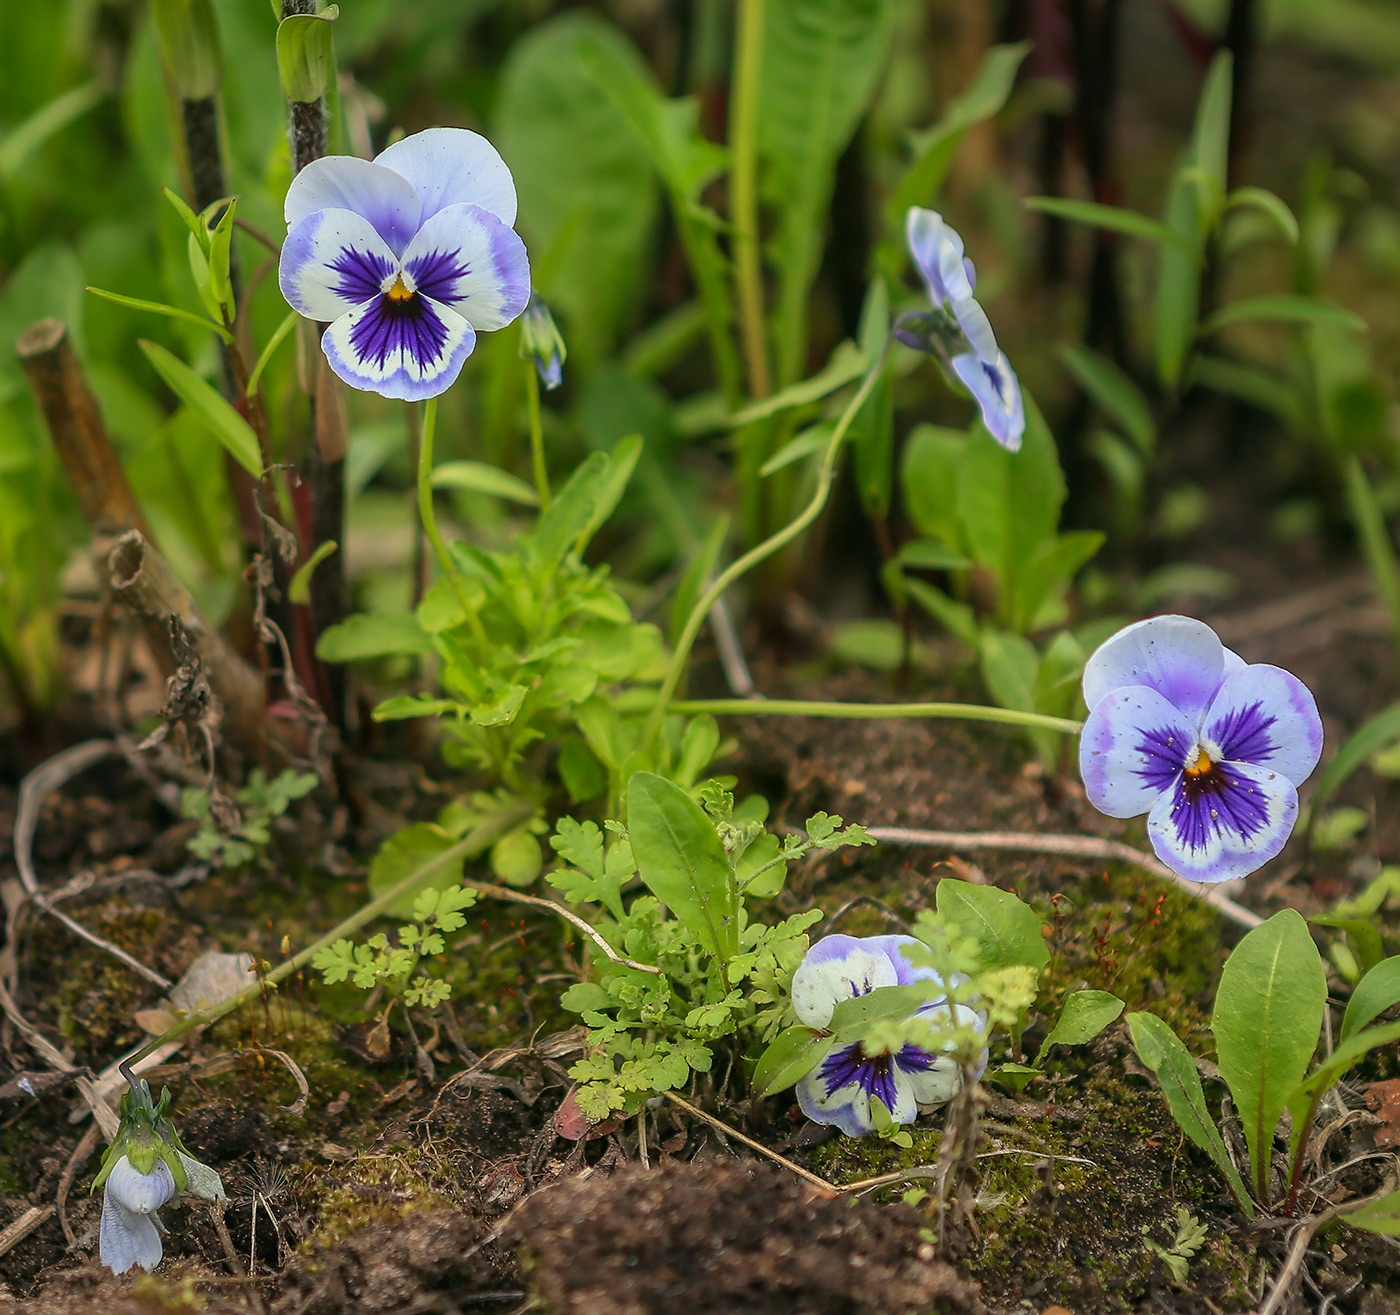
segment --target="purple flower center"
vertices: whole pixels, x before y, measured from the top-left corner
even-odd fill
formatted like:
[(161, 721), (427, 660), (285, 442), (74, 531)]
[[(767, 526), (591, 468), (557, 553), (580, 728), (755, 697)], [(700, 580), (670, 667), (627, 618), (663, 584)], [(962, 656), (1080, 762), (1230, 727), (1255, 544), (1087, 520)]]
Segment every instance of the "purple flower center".
[(448, 337), (448, 328), (433, 309), (417, 292), (404, 297), (395, 297), (391, 293), (380, 296), (350, 331), (350, 340), (361, 360), (373, 362), (381, 371), (390, 356), (402, 350), (422, 367), (438, 360)]
[(927, 1071), (934, 1064), (934, 1057), (923, 1048), (909, 1044), (904, 1045), (897, 1054), (888, 1051), (872, 1056), (865, 1055), (860, 1042), (835, 1050), (823, 1063), (820, 1073), (829, 1097), (846, 1086), (859, 1085), (869, 1097), (878, 1097), (887, 1110), (894, 1112), (898, 1098), (895, 1079), (896, 1068), (912, 1072)]
[(1268, 801), (1252, 781), (1234, 772), (1224, 763), (1211, 762), (1206, 769), (1198, 772), (1194, 768), (1184, 772), (1174, 798), (1171, 813), (1172, 824), (1183, 844), (1194, 850), (1206, 848), (1213, 832), (1229, 829), (1245, 840), (1265, 827), (1268, 819)]

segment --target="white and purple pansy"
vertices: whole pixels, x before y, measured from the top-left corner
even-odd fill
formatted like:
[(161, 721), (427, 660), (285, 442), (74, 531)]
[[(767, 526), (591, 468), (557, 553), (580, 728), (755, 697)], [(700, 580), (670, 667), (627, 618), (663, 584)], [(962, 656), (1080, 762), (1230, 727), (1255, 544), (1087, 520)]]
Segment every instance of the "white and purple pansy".
[(455, 381), (480, 332), (504, 328), (524, 310), (530, 295), (529, 266), (524, 244), (513, 230), (517, 199), (511, 173), (487, 139), (466, 129), (436, 127), (400, 140), (371, 161), (349, 156), (328, 156), (310, 163), (293, 179), (284, 203), (288, 231), (280, 258), (279, 283), (288, 303), (305, 317), (328, 325), (321, 341), (332, 370), (351, 387), (396, 399), (421, 400), (440, 395)]
[(1099, 648), (1087, 662), (1082, 685), (1090, 714), (1080, 737), (1080, 765), (1087, 796), (1098, 810), (1121, 819), (1148, 813), (1148, 831), (1156, 855), (1178, 875), (1213, 883), (1246, 876), (1279, 853), (1298, 816), (1298, 788), (1314, 770), (1322, 749), (1323, 729), (1312, 694), (1294, 675), (1269, 664), (1248, 664), (1224, 646), (1210, 626), (1193, 618), (1171, 615), (1152, 618), (1122, 629)]
[(136, 1266), (152, 1271), (159, 1263), (163, 1253), (157, 1211), (173, 1198), (177, 1189), (172, 1172), (162, 1159), (155, 1160), (149, 1173), (140, 1173), (124, 1154), (115, 1164), (106, 1179), (99, 1231), (100, 1259), (115, 1274), (121, 1274)]
[[(1012, 451), (1019, 450), (1026, 423), (1019, 382), (1004, 352), (999, 348), (986, 313), (975, 299), (976, 271), (971, 261), (965, 257), (962, 237), (935, 211), (911, 206), (906, 219), (906, 242), (935, 308), (953, 317), (968, 350), (952, 352), (949, 365), (977, 401), (986, 429), (998, 443)], [(904, 343), (927, 351), (917, 332), (902, 332), (898, 323), (894, 332)]]
[[(869, 1054), (860, 1041), (838, 1047), (797, 1083), (796, 1094), (803, 1113), (814, 1122), (833, 1125), (850, 1136), (862, 1136), (875, 1128), (870, 1101), (877, 1097), (896, 1124), (913, 1122), (921, 1108), (949, 1101), (962, 1084), (959, 1066), (948, 1055), (908, 1042), (898, 1050)], [(934, 1022), (956, 1022), (983, 1030), (986, 1020), (972, 1008), (947, 1002), (944, 982), (932, 968), (913, 965), (902, 951), (920, 944), (914, 937), (899, 935), (864, 937), (831, 934), (814, 944), (794, 974), (791, 990), (793, 1009), (801, 1023), (820, 1030), (829, 1027), (837, 1004), (883, 987), (931, 981), (930, 999), (913, 1015)]]

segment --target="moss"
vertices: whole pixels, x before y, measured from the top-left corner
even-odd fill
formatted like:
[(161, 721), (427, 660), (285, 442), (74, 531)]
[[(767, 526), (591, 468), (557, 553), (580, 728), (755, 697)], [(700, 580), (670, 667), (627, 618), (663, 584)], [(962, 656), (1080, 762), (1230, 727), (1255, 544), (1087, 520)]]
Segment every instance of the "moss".
[(195, 1286), (196, 1280), (188, 1275), (177, 1279), (157, 1274), (145, 1274), (132, 1281), (130, 1295), (147, 1306), (151, 1311), (167, 1312), (171, 1315), (186, 1315), (204, 1310), (206, 1302)]
[(293, 1191), (318, 1209), (320, 1219), (299, 1248), (305, 1256), (329, 1247), (369, 1225), (396, 1221), (439, 1208), (459, 1208), (454, 1177), (446, 1164), (422, 1149), (397, 1149), (391, 1152), (364, 1154), (331, 1169), (317, 1165), (303, 1165), (294, 1178)]

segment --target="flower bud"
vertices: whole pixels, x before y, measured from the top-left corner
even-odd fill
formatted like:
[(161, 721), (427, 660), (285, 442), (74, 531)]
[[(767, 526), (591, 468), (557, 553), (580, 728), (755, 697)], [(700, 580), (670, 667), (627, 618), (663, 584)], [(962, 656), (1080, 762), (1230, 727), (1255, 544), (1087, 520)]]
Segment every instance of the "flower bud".
[(521, 355), (523, 359), (533, 359), (541, 382), (546, 390), (554, 390), (562, 381), (562, 366), (567, 354), (566, 346), (548, 307), (538, 295), (533, 292), (522, 316)]

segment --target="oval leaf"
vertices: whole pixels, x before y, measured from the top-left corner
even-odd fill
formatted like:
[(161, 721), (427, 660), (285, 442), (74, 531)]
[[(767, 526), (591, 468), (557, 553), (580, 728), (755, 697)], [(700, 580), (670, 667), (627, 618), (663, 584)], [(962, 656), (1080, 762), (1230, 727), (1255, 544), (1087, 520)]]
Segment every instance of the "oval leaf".
[(788, 1089), (824, 1060), (837, 1041), (834, 1035), (818, 1032), (808, 1027), (798, 1025), (782, 1030), (760, 1057), (752, 1077), (752, 1097), (757, 1100)]
[(1400, 1002), (1400, 956), (1392, 956), (1382, 961), (1364, 975), (1353, 992), (1344, 1013), (1339, 1039), (1343, 1043), (1383, 1012)]
[(997, 969), (1020, 964), (1040, 969), (1049, 961), (1049, 954), (1044, 941), (1041, 919), (1030, 907), (1014, 895), (994, 887), (977, 885), (951, 878), (943, 878), (938, 885), (936, 895), (937, 910), (956, 930), (976, 941), (979, 947), (979, 962), (984, 969)]
[(1125, 1006), (1123, 1001), (1110, 993), (1096, 990), (1085, 990), (1071, 993), (1066, 1000), (1059, 1019), (1042, 1045), (1042, 1054), (1052, 1045), (1082, 1045), (1097, 1036), (1121, 1015)]

